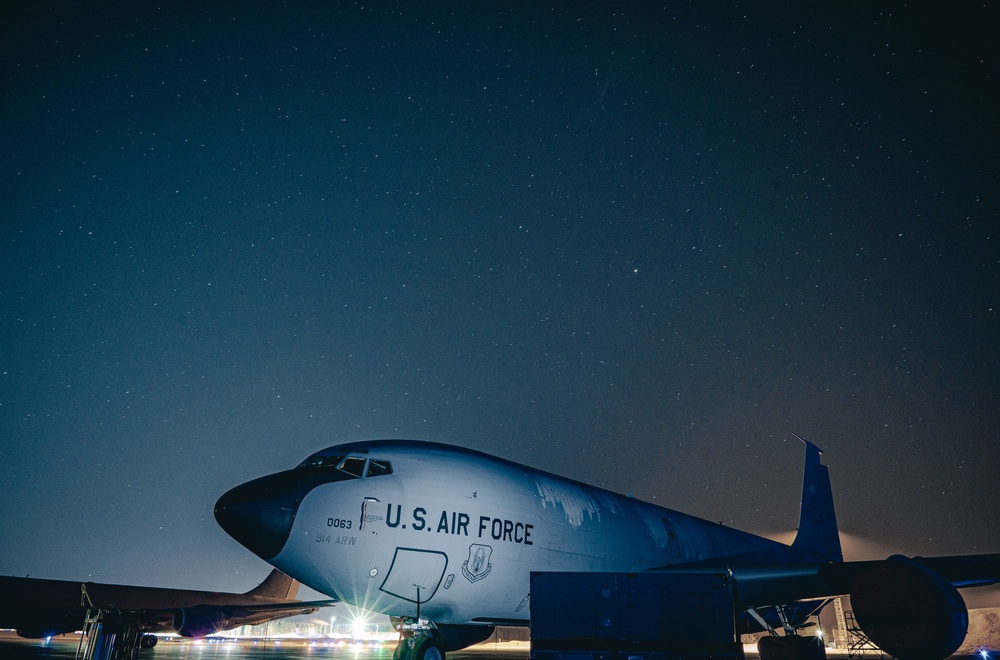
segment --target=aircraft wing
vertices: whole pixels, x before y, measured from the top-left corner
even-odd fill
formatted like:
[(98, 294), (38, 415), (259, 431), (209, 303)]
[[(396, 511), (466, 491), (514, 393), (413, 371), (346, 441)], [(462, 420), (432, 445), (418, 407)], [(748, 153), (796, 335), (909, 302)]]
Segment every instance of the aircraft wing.
[(941, 557), (914, 557), (912, 561), (940, 575), (959, 588), (968, 587), (985, 586), (1000, 583), (1000, 554), (986, 554), (980, 555)]
[(243, 625), (253, 625), (280, 618), (315, 612), (318, 608), (336, 603), (334, 599), (303, 602), (284, 597), (296, 590), (298, 584), (274, 570), (261, 585), (244, 594), (54, 580), (34, 578), (0, 577), (0, 627), (15, 628), (22, 637), (44, 637), (82, 629), (87, 611), (101, 609), (133, 621), (142, 632), (176, 632), (183, 636), (197, 637)]
[[(693, 564), (656, 568), (652, 572), (702, 573), (729, 574), (736, 583), (738, 604), (742, 609), (786, 604), (803, 600), (817, 600), (855, 593), (859, 588), (891, 588), (896, 589), (911, 588), (918, 576), (935, 576), (950, 587), (972, 587), (1000, 583), (1000, 554), (975, 555), (927, 558), (894, 556), (884, 560), (845, 562), (768, 564), (751, 562), (750, 558), (734, 557), (729, 561), (722, 560)], [(894, 578), (903, 572), (909, 577), (901, 582), (885, 579), (890, 572)]]
[(322, 607), (333, 605), (339, 601), (331, 600), (285, 603), (213, 605), (198, 605), (186, 608), (174, 608), (146, 609), (122, 611), (120, 615), (138, 622), (141, 630), (148, 632), (174, 632), (185, 637), (199, 637), (246, 625), (256, 625), (278, 619), (313, 613)]

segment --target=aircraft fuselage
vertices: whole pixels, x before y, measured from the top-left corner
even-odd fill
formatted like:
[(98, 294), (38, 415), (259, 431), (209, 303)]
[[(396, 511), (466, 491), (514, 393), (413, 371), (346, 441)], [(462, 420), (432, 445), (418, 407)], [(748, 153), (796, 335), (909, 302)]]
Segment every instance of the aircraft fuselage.
[[(661, 566), (788, 547), (757, 536), (477, 452), (439, 444), (410, 441), (374, 441), (332, 447), (313, 455), (297, 468), (239, 486), (220, 498), (215, 512), (220, 523), (234, 537), (276, 567), (318, 591), (369, 611), (409, 617), (419, 616), (441, 623), (528, 623), (529, 581), (531, 571), (606, 571), (635, 572)], [(271, 530), (261, 539), (260, 528)]]

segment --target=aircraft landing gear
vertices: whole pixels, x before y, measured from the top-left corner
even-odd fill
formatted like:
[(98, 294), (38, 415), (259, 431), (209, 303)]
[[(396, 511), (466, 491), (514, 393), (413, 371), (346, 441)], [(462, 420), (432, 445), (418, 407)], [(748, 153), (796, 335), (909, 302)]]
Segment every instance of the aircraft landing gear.
[(445, 660), (444, 643), (430, 629), (412, 632), (406, 631), (402, 633), (393, 655), (393, 660)]
[(443, 648), (443, 644), (432, 635), (428, 634), (421, 636), (422, 638), (415, 647), (410, 660), (445, 660), (445, 652)]
[(786, 606), (778, 606), (777, 613), (782, 624), (784, 635), (779, 636), (775, 628), (754, 609), (750, 608), (747, 612), (771, 634), (758, 640), (758, 652), (761, 660), (826, 660), (825, 646), (822, 637), (796, 634), (796, 628), (793, 624), (793, 612)]

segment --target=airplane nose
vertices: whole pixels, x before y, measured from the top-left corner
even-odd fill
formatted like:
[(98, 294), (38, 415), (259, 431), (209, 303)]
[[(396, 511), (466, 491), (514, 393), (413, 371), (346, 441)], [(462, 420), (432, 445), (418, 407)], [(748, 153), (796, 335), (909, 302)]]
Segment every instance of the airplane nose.
[(269, 560), (281, 552), (289, 536), (299, 504), (314, 484), (304, 484), (291, 470), (256, 479), (231, 489), (220, 497), (215, 506), (214, 514), (219, 525), (237, 541), (265, 560)]

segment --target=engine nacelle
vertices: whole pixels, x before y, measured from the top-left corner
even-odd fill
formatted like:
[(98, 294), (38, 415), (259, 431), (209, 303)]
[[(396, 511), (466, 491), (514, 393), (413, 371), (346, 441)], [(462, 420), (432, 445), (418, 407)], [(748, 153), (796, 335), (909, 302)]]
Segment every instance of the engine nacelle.
[(179, 609), (173, 617), (173, 628), (180, 636), (198, 638), (221, 631), (227, 628), (229, 623), (229, 618), (226, 612), (211, 606), (200, 605), (195, 607)]
[(940, 660), (953, 654), (964, 641), (968, 628), (968, 615), (965, 603), (955, 587), (936, 574), (905, 557), (895, 556), (861, 573), (854, 579), (850, 595), (853, 609), (858, 624), (868, 637), (883, 650), (901, 660)]

